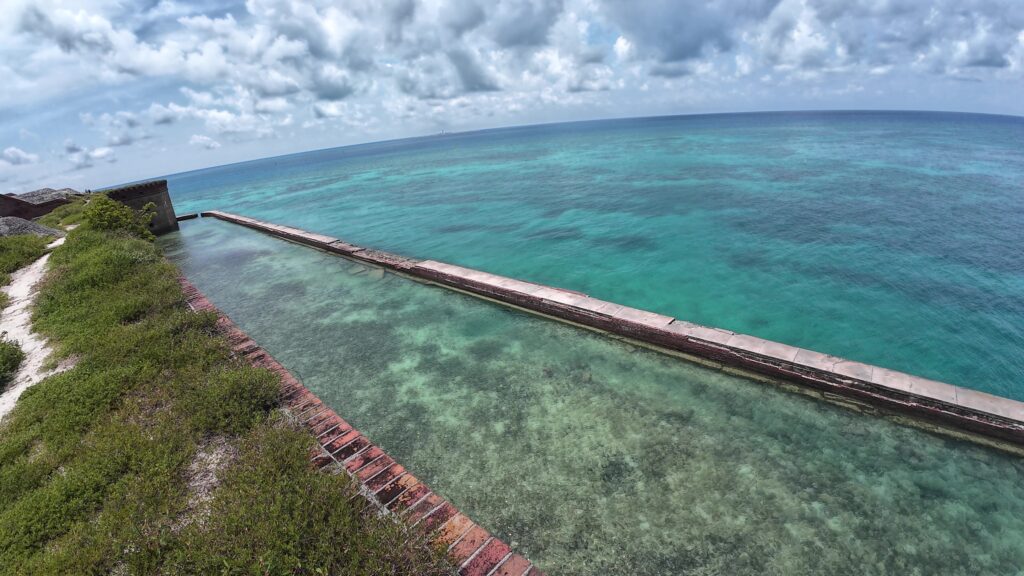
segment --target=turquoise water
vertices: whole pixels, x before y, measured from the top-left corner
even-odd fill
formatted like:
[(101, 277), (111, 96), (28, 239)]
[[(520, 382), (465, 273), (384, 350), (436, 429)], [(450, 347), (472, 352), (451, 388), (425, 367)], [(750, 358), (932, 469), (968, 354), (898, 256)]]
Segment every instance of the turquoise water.
[(1024, 118), (920, 113), (800, 113), (655, 118), (508, 129), (356, 146), (250, 162), (169, 177), (177, 211), (221, 209), (332, 235), (359, 244), (582, 291), (593, 296), (1024, 400)]
[(437, 491), (552, 574), (567, 575), (965, 575), (1019, 575), (1024, 564), (1024, 460), (845, 410), (798, 395), (703, 368), (570, 326), (545, 320), (211, 219), (184, 222), (181, 231), (160, 239), (168, 257), (216, 304), (337, 411)]

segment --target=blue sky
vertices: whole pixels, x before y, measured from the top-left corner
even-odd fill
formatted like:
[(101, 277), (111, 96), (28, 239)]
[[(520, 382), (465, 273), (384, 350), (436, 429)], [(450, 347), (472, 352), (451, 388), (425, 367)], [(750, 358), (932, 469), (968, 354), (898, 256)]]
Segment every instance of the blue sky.
[(176, 0), (83, 0), (79, 2), (5, 0), (0, 37), (0, 192), (19, 192), (43, 186), (89, 188), (248, 159), (347, 144), (457, 130), (592, 118), (783, 109), (927, 109), (1024, 115), (1024, 1), (1018, 0), (550, 0), (267, 0), (191, 2)]

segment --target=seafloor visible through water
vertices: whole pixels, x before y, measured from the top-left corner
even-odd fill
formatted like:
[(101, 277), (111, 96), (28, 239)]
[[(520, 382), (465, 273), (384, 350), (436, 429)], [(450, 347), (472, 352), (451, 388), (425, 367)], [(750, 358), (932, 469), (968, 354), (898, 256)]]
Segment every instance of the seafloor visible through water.
[(1024, 460), (852, 412), (769, 386), (730, 376), (570, 326), (529, 315), (211, 219), (183, 222), (181, 232), (161, 238), (162, 246), (199, 289), (339, 413), (462, 510), (551, 573), (562, 575), (791, 575), (796, 574), (1013, 575), (1024, 567)]
[(436, 259), (505, 275), (581, 291), (599, 298), (1024, 400), (1024, 118), (924, 113), (799, 113), (726, 115), (639, 119), (507, 129), (364, 145), (262, 160), (171, 176), (170, 189), (178, 211), (221, 209), (331, 235), (356, 243), (415, 257)]

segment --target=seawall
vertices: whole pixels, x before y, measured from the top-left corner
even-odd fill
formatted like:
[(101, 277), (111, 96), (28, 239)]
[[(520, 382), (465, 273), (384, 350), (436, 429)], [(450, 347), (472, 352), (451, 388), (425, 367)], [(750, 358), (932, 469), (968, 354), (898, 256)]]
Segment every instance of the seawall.
[(383, 266), (417, 278), (578, 325), (623, 337), (638, 343), (680, 354), (697, 361), (781, 384), (793, 384), (828, 401), (847, 405), (876, 407), (893, 414), (912, 416), (912, 424), (970, 438), (1019, 453), (1024, 445), (1024, 403), (986, 393), (722, 329), (702, 326), (667, 316), (589, 297), (581, 293), (528, 282), (431, 260), (418, 260), (350, 244), (336, 238), (219, 211), (206, 211), (200, 215), (228, 221), (349, 258)]

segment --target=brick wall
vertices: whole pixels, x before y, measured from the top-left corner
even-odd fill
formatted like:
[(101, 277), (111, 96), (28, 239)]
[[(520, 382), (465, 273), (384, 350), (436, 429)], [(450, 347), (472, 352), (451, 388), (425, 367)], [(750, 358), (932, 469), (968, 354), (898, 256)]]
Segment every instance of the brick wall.
[(68, 203), (69, 201), (65, 199), (56, 199), (37, 204), (25, 201), (12, 196), (0, 195), (0, 217), (4, 217), (11, 216), (31, 220), (47, 214), (57, 207)]
[(148, 203), (152, 202), (156, 207), (156, 214), (150, 224), (150, 229), (156, 236), (179, 229), (173, 205), (169, 194), (166, 180), (156, 180), (102, 191), (109, 197), (123, 203), (136, 210), (140, 210)]

